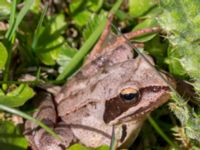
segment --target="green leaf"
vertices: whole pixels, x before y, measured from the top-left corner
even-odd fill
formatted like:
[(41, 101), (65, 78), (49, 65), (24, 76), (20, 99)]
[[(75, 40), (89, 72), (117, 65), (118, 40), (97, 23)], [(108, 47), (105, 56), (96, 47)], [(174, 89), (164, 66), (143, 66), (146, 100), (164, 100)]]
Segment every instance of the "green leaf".
[(73, 57), (77, 52), (77, 49), (69, 47), (70, 46), (66, 46), (66, 47), (67, 48), (63, 49), (62, 50), (59, 54), (57, 61), (57, 62), (59, 65), (59, 73), (63, 72), (66, 67)]
[(149, 10), (147, 14), (145, 14), (145, 16), (140, 17), (142, 18), (146, 18), (144, 19), (151, 18), (155, 18), (159, 16), (162, 12), (162, 9), (158, 6), (154, 7), (153, 8)]
[(80, 144), (76, 144), (72, 145), (69, 149), (68, 147), (67, 150), (93, 150), (95, 149), (88, 148)]
[(0, 70), (4, 69), (5, 67), (6, 62), (8, 57), (8, 54), (6, 49), (4, 45), (2, 45), (4, 44), (0, 42)]
[(46, 65), (55, 65), (56, 61), (58, 58), (58, 56), (60, 52), (62, 49), (66, 49), (67, 48), (64, 44), (64, 38), (61, 36), (58, 37), (54, 40), (46, 45), (43, 50), (41, 47), (41, 49), (37, 49), (37, 54), (40, 59), (42, 62), (43, 63)]
[(181, 58), (183, 54), (182, 49), (183, 48), (176, 47), (178, 48), (173, 48), (171, 45), (168, 49), (167, 55), (168, 55), (165, 61), (169, 66), (169, 69), (170, 73), (178, 77), (183, 78), (187, 77), (187, 72), (185, 67), (184, 69), (184, 65), (185, 64), (181, 63)]
[(21, 106), (28, 100), (33, 97), (35, 93), (34, 92), (27, 84), (22, 84), (14, 90), (10, 92), (6, 95), (0, 95), (0, 104), (1, 104), (11, 107), (17, 107)]
[(191, 50), (190, 54), (188, 49), (188, 53), (187, 53), (188, 55), (183, 56), (180, 60), (180, 62), (183, 67), (189, 75), (193, 75), (191, 76), (196, 79), (200, 79), (200, 74), (199, 70), (200, 66), (200, 53), (196, 51)]
[(72, 14), (74, 22), (78, 25), (81, 26), (85, 25), (94, 13), (95, 11), (99, 10), (99, 6), (103, 4), (102, 3), (101, 1), (90, 0), (92, 1), (83, 0), (79, 1), (81, 0), (73, 0), (70, 4), (70, 10)]
[(200, 64), (199, 57), (200, 57), (199, 50), (200, 49), (199, 42), (200, 26), (199, 28), (200, 20), (200, 16), (199, 18), (200, 12), (199, 13), (200, 5), (200, 1), (196, 0), (189, 1), (185, 0), (178, 0), (176, 1), (170, 0), (166, 1), (161, 1), (161, 8), (163, 9), (163, 13), (159, 16), (158, 21), (162, 28), (170, 34), (167, 37), (169, 40), (172, 46), (175, 47), (168, 51), (168, 62), (170, 69), (171, 72), (179, 76), (182, 76), (187, 73), (190, 77), (195, 78), (200, 78), (199, 69)]
[(102, 146), (101, 146), (95, 149), (96, 150), (109, 150), (110, 149), (108, 145), (104, 145)]
[(37, 41), (37, 44), (34, 44), (33, 49), (33, 50), (42, 62), (47, 65), (55, 65), (57, 59), (59, 54), (62, 49), (66, 49), (64, 38), (61, 35), (64, 31), (66, 27), (66, 24), (65, 19), (63, 14), (59, 14), (59, 15), (52, 17), (46, 25), (44, 28), (44, 26), (40, 27), (40, 33), (38, 33), (37, 38), (39, 38), (34, 40)]
[(161, 66), (163, 68), (165, 63), (165, 59), (167, 55), (167, 50), (168, 44), (166, 42), (162, 42), (161, 43), (160, 38), (159, 36), (155, 36), (155, 37), (146, 43), (145, 44), (145, 50), (149, 52), (150, 54), (151, 55), (155, 57), (156, 59), (156, 65)]
[[(151, 19), (147, 19), (135, 26), (133, 30), (134, 31), (141, 29), (144, 29), (145, 28), (158, 26), (158, 24), (155, 18), (149, 18)], [(157, 33), (151, 33), (149, 34), (150, 33), (146, 34), (145, 36), (145, 34), (139, 37), (135, 38), (134, 37), (134, 41), (141, 42), (146, 42), (150, 40), (155, 37)]]
[(157, 2), (154, 0), (129, 0), (129, 11), (130, 15), (134, 16), (132, 17), (137, 17), (141, 16), (146, 13), (149, 9), (155, 6)]
[(20, 132), (19, 128), (16, 127), (12, 122), (6, 121), (0, 121), (0, 145), (2, 150), (26, 150), (28, 147), (28, 143), (22, 134), (20, 134)]
[(109, 146), (105, 145), (101, 146), (97, 148), (88, 148), (80, 144), (75, 144), (73, 145), (69, 148), (66, 150), (109, 150)]

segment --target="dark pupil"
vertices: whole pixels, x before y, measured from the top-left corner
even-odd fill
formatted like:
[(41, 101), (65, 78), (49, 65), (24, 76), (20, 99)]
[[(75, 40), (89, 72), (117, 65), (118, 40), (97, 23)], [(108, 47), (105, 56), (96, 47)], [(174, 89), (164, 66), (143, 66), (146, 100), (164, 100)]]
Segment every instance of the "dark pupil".
[(130, 102), (134, 100), (137, 100), (138, 97), (138, 93), (130, 93), (126, 94), (120, 94), (121, 98), (124, 100), (125, 100), (129, 102), (130, 100)]

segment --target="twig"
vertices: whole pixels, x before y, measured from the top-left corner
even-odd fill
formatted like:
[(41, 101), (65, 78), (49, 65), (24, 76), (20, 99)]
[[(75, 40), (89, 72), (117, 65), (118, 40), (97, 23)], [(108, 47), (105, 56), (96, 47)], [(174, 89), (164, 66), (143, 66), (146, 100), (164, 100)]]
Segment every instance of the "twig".
[[(113, 49), (120, 46), (121, 44), (122, 46), (124, 42), (128, 42), (126, 41), (140, 36), (141, 36), (145, 34), (152, 33), (160, 31), (160, 27), (151, 27), (153, 28), (148, 28), (135, 31), (130, 32), (128, 33), (123, 34), (125, 35), (121, 35), (117, 37), (115, 42), (110, 45), (107, 46), (106, 49), (107, 50), (112, 48)], [(135, 45), (134, 43), (132, 47), (134, 48), (134, 46), (137, 47), (144, 47), (141, 45), (139, 44), (141, 43)], [(124, 38), (125, 37), (127, 38)]]
[(108, 18), (105, 28), (98, 41), (96, 45), (95, 45), (93, 49), (90, 53), (87, 59), (84, 64), (87, 64), (96, 58), (94, 57), (103, 50), (102, 47), (102, 46), (110, 31), (111, 23), (113, 19), (113, 14), (111, 14)]

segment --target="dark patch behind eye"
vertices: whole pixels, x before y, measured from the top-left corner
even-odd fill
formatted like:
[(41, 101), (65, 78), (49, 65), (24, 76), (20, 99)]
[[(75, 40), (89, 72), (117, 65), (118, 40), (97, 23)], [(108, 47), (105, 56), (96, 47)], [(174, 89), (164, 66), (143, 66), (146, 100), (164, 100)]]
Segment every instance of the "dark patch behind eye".
[[(118, 96), (108, 101), (106, 101), (105, 105), (105, 109), (103, 117), (105, 123), (108, 123), (113, 120), (119, 116), (124, 112), (125, 112), (130, 108), (136, 105), (137, 105), (140, 100), (140, 98), (141, 98), (143, 93), (146, 92), (159, 92), (161, 90), (169, 90), (169, 87), (165, 86), (152, 86), (144, 88), (143, 88), (139, 90), (140, 94), (141, 95), (139, 99), (138, 98), (137, 102), (133, 101), (128, 103), (124, 101), (119, 97), (121, 96)], [(143, 110), (141, 110), (142, 111), (146, 109), (147, 108), (143, 108)], [(140, 108), (139, 110), (140, 112)]]
[[(105, 123), (108, 123), (113, 120), (117, 117), (121, 115), (122, 113), (126, 111), (133, 106), (137, 104), (135, 101), (130, 102), (128, 103), (121, 99), (119, 95), (118, 97), (116, 97), (108, 101), (106, 101), (105, 106), (105, 111), (103, 117)], [(139, 101), (140, 100), (136, 101), (139, 102)]]

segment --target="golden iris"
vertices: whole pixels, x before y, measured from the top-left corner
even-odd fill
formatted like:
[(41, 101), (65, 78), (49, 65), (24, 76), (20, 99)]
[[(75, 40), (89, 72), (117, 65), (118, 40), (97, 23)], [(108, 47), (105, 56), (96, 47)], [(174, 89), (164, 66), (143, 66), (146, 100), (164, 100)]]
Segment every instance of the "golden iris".
[(128, 87), (130, 88), (126, 88), (122, 90), (121, 89), (120, 96), (124, 101), (129, 102), (136, 102), (139, 98), (139, 93), (137, 89), (132, 88)]

